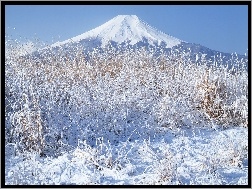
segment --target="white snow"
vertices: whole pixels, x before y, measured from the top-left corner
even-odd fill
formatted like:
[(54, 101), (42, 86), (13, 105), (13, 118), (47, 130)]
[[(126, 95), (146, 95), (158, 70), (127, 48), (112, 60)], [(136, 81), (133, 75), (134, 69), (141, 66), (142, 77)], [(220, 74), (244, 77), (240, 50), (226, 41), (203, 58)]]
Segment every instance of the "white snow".
[(92, 38), (97, 38), (101, 39), (103, 48), (111, 40), (116, 42), (120, 44), (129, 40), (131, 40), (129, 44), (133, 45), (142, 40), (147, 37), (149, 44), (154, 45), (152, 44), (157, 43), (160, 45), (161, 42), (165, 42), (167, 48), (170, 48), (181, 43), (183, 41), (157, 30), (141, 20), (135, 15), (119, 15), (100, 26), (96, 28), (77, 36), (67, 40), (60, 42), (55, 43), (50, 47), (56, 47), (68, 43), (73, 42), (77, 42), (83, 39)]
[[(181, 130), (174, 134), (166, 131), (153, 140), (144, 140), (132, 142), (121, 143), (117, 146), (110, 146), (107, 142), (102, 145), (107, 149), (103, 152), (100, 148), (88, 148), (76, 149), (56, 158), (40, 158), (32, 153), (26, 160), (21, 157), (10, 156), (6, 157), (7, 162), (5, 172), (6, 180), (6, 184), (49, 184), (62, 185), (66, 184), (83, 185), (89, 184), (112, 185), (166, 184), (177, 185), (175, 184), (188, 185), (193, 184), (197, 185), (206, 184), (210, 185), (215, 184), (228, 185), (239, 184), (243, 185), (248, 183), (248, 167), (240, 161), (240, 164), (233, 163), (233, 158), (236, 157), (233, 150), (237, 149), (237, 153), (241, 153), (237, 159), (242, 159), (242, 148), (248, 145), (247, 141), (243, 139), (248, 137), (247, 129), (243, 128), (229, 128), (231, 129), (215, 131), (210, 129), (195, 129), (193, 135), (190, 129)], [(168, 174), (166, 179), (163, 174)]]

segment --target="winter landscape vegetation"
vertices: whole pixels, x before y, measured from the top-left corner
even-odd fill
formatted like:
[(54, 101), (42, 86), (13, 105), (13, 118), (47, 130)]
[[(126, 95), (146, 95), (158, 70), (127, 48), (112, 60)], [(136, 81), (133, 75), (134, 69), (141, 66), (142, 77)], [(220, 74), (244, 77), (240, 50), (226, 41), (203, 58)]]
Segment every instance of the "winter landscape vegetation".
[(248, 56), (218, 52), (199, 45), (183, 41), (157, 30), (134, 15), (118, 15), (101, 26), (68, 40), (45, 47), (34, 49), (33, 43), (22, 47), (18, 45), (18, 41), (6, 35), (5, 42), (5, 185), (12, 185), (248, 185)]

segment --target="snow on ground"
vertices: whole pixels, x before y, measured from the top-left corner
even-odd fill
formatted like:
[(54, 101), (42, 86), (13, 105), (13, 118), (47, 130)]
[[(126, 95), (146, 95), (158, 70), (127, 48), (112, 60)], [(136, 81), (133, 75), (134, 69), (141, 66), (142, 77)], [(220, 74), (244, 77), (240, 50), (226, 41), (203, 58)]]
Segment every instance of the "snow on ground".
[(247, 128), (237, 127), (222, 130), (218, 130), (202, 128), (194, 129), (179, 129), (175, 132), (168, 129), (162, 132), (154, 138), (144, 139), (139, 136), (139, 140), (121, 142), (117, 145), (112, 145), (107, 141), (97, 140), (97, 146), (92, 148), (84, 142), (80, 142), (79, 147), (64, 154), (56, 158), (49, 157), (43, 158), (33, 154), (26, 156), (14, 156), (10, 154), (6, 156), (6, 166), (5, 170), (6, 184), (10, 184), (53, 185), (89, 185), (93, 184), (106, 185), (117, 185), (146, 184), (150, 185), (161, 184), (202, 185), (200, 184), (215, 185), (239, 185), (248, 184), (248, 156), (247, 158), (248, 136)]

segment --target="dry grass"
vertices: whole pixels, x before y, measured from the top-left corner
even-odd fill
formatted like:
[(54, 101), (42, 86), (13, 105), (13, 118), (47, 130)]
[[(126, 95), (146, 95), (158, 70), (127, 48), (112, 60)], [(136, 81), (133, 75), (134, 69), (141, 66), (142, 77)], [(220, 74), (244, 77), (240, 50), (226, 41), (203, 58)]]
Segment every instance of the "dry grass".
[[(14, 136), (18, 142), (19, 153), (20, 152), (26, 151), (30, 152), (33, 151), (38, 152), (41, 156), (44, 146), (43, 130), (43, 126), (42, 119), (40, 113), (40, 108), (37, 100), (33, 97), (30, 103), (27, 95), (23, 93), (23, 99), (24, 103), (22, 109), (17, 112), (13, 115), (12, 121), (13, 127), (13, 132), (12, 136)], [(33, 106), (33, 108), (30, 107)]]
[[(236, 94), (235, 95), (235, 91), (234, 91), (230, 93), (227, 86), (227, 81), (220, 81), (219, 76), (218, 78), (214, 80), (210, 80), (209, 77), (209, 72), (208, 68), (205, 72), (203, 81), (199, 83), (196, 87), (198, 91), (198, 96), (200, 100), (200, 103), (198, 107), (201, 111), (203, 111), (212, 119), (216, 120), (218, 124), (225, 125), (232, 124), (239, 125), (247, 127), (248, 120), (247, 119), (243, 114), (244, 109), (240, 109), (235, 106), (237, 99), (232, 103), (231, 104), (227, 104), (229, 99), (232, 97), (234, 98)], [(247, 102), (246, 101), (242, 101), (242, 105), (246, 107)]]
[[(56, 107), (60, 113), (69, 115), (74, 108), (80, 115), (81, 119), (88, 115), (95, 115), (97, 111), (110, 112), (115, 108), (120, 106), (129, 108), (142, 112), (147, 112), (145, 103), (152, 104), (152, 108), (147, 114), (154, 116), (159, 126), (178, 127), (187, 124), (183, 119), (197, 119), (194, 114), (206, 114), (211, 122), (213, 120), (222, 125), (232, 125), (247, 126), (248, 120), (246, 104), (248, 100), (247, 89), (248, 85), (245, 72), (234, 74), (226, 70), (219, 72), (213, 69), (208, 68), (204, 65), (198, 66), (192, 63), (185, 62), (183, 57), (172, 58), (166, 57), (157, 58), (145, 52), (126, 52), (115, 56), (103, 54), (98, 54), (88, 58), (79, 53), (71, 57), (65, 54), (61, 54), (57, 55), (53, 54), (46, 55), (41, 58), (27, 57), (16, 57), (13, 62), (7, 60), (6, 85), (8, 90), (5, 98), (10, 99), (10, 94), (15, 97), (15, 103), (19, 104), (19, 108), (12, 106), (11, 113), (16, 116), (13, 126), (16, 136), (23, 135), (21, 140), (27, 149), (40, 150), (43, 148), (44, 143), (43, 135), (46, 129), (45, 125), (50, 122), (41, 117), (40, 112), (45, 113), (49, 112), (50, 108)], [(29, 98), (22, 100), (22, 94), (26, 94)], [(31, 85), (33, 88), (33, 93), (28, 89)], [(29, 109), (32, 106), (37, 108), (33, 110)], [(41, 107), (42, 100), (45, 104)], [(212, 76), (218, 76), (216, 80)], [(40, 147), (36, 149), (38, 142)], [(27, 109), (23, 107), (28, 104)], [(78, 89), (74, 93), (73, 89)]]

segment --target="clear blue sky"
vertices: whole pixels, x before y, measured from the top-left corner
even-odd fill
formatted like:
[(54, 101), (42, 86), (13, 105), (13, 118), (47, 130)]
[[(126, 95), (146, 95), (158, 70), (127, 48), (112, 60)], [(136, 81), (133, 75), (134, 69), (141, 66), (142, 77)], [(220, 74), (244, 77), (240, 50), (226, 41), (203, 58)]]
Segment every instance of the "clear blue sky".
[(248, 13), (247, 6), (243, 5), (206, 5), (202, 6), (196, 5), (127, 5), (120, 6), (110, 5), (99, 5), (95, 6), (87, 5), (40, 5), (36, 6), (32, 5), (6, 5), (6, 17), (5, 32), (15, 38), (21, 37), (31, 39), (37, 36), (40, 40), (49, 44), (53, 42), (65, 40), (83, 33), (100, 25), (120, 14), (132, 14), (136, 15), (150, 25), (164, 32), (182, 40), (189, 42), (200, 44), (212, 49), (230, 53), (235, 52), (239, 54), (247, 53), (248, 43)]

